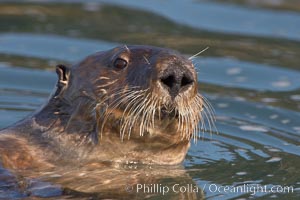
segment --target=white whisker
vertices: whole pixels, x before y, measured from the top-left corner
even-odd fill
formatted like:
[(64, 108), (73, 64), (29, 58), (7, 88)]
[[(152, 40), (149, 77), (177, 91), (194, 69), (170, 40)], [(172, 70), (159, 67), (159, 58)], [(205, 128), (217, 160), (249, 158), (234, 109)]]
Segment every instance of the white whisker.
[(150, 64), (150, 63), (148, 59), (144, 56), (143, 57), (147, 63), (149, 66)]
[(190, 60), (196, 57), (207, 50), (208, 49), (210, 48), (208, 47), (206, 47), (206, 48), (202, 50), (194, 55), (188, 58)]

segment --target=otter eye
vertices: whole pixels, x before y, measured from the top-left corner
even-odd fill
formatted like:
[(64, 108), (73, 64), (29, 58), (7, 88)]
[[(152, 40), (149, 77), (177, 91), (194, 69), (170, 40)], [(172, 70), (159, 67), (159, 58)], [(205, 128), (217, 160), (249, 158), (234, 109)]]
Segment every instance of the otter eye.
[(128, 66), (126, 65), (128, 64), (126, 60), (119, 58), (117, 58), (114, 62), (114, 67), (118, 69), (123, 69)]

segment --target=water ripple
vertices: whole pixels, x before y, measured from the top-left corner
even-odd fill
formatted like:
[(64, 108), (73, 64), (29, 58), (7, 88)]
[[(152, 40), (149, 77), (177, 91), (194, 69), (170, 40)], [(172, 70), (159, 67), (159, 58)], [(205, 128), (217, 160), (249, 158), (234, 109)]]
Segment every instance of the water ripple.
[(124, 6), (142, 9), (157, 13), (173, 20), (176, 22), (192, 26), (193, 27), (211, 31), (235, 34), (270, 37), (275, 37), (300, 41), (300, 15), (294, 12), (274, 11), (263, 9), (254, 9), (233, 5), (214, 3), (206, 1), (178, 0), (167, 0), (163, 1), (157, 0), (150, 1), (146, 0), (142, 0), (138, 1), (134, 0), (129, 0), (125, 1), (119, 0), (105, 0), (97, 2), (113, 3)]
[(80, 39), (74, 39), (61, 36), (49, 35), (29, 34), (23, 33), (18, 34), (9, 33), (5, 34), (0, 34), (0, 53), (25, 56), (45, 59), (49, 59), (49, 58), (73, 62), (81, 60), (86, 56), (92, 53), (102, 50), (109, 49), (117, 45), (116, 44), (98, 40)]
[(288, 91), (295, 90), (300, 88), (300, 73), (299, 71), (287, 69), (276, 66), (272, 66), (242, 61), (230, 58), (198, 58), (194, 59), (199, 72), (199, 81), (212, 84), (237, 88), (242, 88), (263, 91), (267, 90), (272, 91)]

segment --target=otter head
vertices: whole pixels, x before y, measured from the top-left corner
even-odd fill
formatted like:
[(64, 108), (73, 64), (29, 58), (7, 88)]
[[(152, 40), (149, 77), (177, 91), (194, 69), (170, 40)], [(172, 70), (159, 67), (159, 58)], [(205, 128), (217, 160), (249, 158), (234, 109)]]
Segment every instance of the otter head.
[(63, 131), (81, 133), (86, 138), (91, 138), (96, 143), (105, 137), (111, 137), (116, 134), (122, 139), (148, 140), (148, 146), (153, 138), (162, 141), (167, 141), (168, 145), (177, 144), (181, 141), (188, 141), (199, 132), (199, 125), (203, 104), (203, 100), (197, 89), (197, 74), (191, 61), (184, 56), (173, 50), (148, 46), (122, 46), (111, 50), (97, 53), (88, 57), (78, 64), (70, 68), (60, 65), (56, 67), (59, 79), (53, 99), (60, 100), (56, 112), (60, 122), (64, 126)]

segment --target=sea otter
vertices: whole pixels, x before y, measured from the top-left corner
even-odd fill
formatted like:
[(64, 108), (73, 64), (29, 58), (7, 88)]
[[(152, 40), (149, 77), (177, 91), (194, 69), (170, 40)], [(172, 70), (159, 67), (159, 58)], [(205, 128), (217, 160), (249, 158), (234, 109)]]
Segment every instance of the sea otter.
[(202, 119), (201, 113), (204, 103), (202, 96), (198, 93), (197, 82), (197, 74), (191, 60), (174, 50), (149, 46), (140, 46), (136, 45), (128, 46), (124, 45), (107, 51), (98, 52), (89, 56), (82, 61), (69, 68), (63, 65), (57, 65), (56, 70), (58, 77), (55, 91), (51, 95), (47, 103), (38, 111), (19, 122), (5, 129), (0, 132), (0, 161), (5, 168), (22, 169), (32, 167), (66, 165), (83, 165), (96, 162), (110, 162), (123, 163), (128, 161), (146, 164), (174, 165), (182, 162), (190, 145), (191, 138), (196, 137), (199, 132), (199, 123)]

